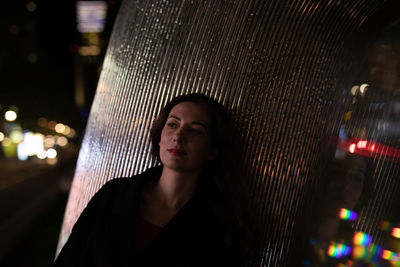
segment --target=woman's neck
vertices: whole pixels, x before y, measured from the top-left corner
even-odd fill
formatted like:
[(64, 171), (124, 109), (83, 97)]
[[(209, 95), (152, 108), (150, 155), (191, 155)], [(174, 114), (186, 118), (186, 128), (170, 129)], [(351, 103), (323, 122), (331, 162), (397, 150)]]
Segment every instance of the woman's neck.
[(173, 170), (164, 167), (160, 179), (155, 187), (155, 192), (159, 200), (167, 207), (173, 209), (179, 209), (188, 202), (195, 192), (199, 175), (198, 173), (186, 173)]

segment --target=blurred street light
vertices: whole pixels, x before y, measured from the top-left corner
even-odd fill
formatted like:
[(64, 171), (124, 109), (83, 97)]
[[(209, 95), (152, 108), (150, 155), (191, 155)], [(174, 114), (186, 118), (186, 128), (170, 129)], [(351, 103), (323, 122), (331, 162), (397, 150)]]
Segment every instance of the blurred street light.
[(5, 119), (8, 121), (15, 121), (17, 117), (17, 116), (16, 112), (15, 112), (11, 110), (10, 110), (6, 112), (5, 115)]

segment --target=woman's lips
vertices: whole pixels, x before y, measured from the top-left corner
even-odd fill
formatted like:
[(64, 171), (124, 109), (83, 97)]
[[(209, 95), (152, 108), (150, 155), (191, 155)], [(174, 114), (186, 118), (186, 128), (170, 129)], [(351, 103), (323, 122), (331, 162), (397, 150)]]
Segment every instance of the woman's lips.
[(173, 148), (171, 149), (167, 149), (167, 151), (171, 154), (175, 156), (183, 156), (187, 154), (185, 151), (178, 149)]

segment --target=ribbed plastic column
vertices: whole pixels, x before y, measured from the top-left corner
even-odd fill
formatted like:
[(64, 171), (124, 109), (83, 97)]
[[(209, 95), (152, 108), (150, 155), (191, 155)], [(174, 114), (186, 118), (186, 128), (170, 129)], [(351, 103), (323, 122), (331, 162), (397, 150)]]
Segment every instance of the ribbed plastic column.
[(115, 177), (128, 176), (142, 172), (153, 164), (149, 156), (149, 129), (152, 121), (163, 105), (174, 96), (191, 92), (202, 92), (220, 101), (235, 117), (242, 130), (245, 149), (244, 159), (247, 163), (254, 203), (265, 226), (266, 254), (263, 264), (272, 266), (285, 265), (294, 236), (300, 231), (296, 226), (307, 199), (323, 156), (323, 140), (335, 127), (333, 122), (338, 119), (339, 112), (335, 108), (338, 101), (338, 88), (351, 88), (351, 75), (344, 75), (349, 68), (350, 59), (346, 43), (368, 17), (376, 11), (384, 1), (379, 0), (317, 1), (241, 1), (211, 0), (189, 1), (153, 0), (124, 0), (110, 41), (82, 146), (62, 229), (59, 247), (64, 244), (77, 218), (95, 192), (107, 181)]

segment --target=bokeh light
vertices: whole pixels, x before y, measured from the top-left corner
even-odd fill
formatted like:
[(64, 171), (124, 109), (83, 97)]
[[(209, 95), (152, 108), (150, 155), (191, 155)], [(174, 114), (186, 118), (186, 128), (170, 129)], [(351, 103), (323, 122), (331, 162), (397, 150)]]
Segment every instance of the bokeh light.
[(15, 143), (13, 143), (11, 139), (7, 137), (6, 136), (2, 142), (2, 144), (4, 155), (5, 157), (10, 158), (14, 157), (16, 155), (17, 151), (17, 147)]
[(29, 156), (25, 147), (25, 143), (23, 142), (22, 142), (18, 144), (17, 149), (17, 155), (18, 159), (22, 161), (27, 160)]
[(1, 143), (4, 139), (5, 138), (4, 133), (0, 132), (0, 141)]
[(40, 127), (47, 127), (48, 123), (47, 119), (42, 117), (38, 119), (38, 122), (37, 122)]
[(382, 254), (382, 258), (386, 260), (391, 260), (395, 257), (395, 253), (389, 250), (383, 250)]
[(54, 130), (56, 125), (57, 125), (57, 122), (53, 121), (49, 121), (48, 123), (48, 127), (50, 130)]
[(359, 88), (359, 86), (358, 85), (354, 85), (354, 87), (353, 85), (350, 91), (351, 94), (354, 95), (355, 95), (357, 91)]
[(68, 139), (66, 137), (62, 136), (61, 136), (57, 138), (56, 144), (62, 147), (66, 146), (68, 143)]
[(8, 121), (15, 121), (17, 119), (17, 115), (15, 111), (10, 110), (6, 112), (5, 115), (5, 119)]
[(47, 135), (44, 139), (44, 144), (45, 148), (50, 148), (54, 146), (55, 144), (55, 138), (51, 135)]
[(352, 255), (353, 259), (357, 260), (361, 260), (367, 257), (368, 253), (367, 247), (361, 245), (357, 245), (353, 247)]
[(392, 228), (392, 236), (397, 237), (395, 238), (400, 238), (400, 228)]
[(36, 155), (41, 152), (44, 148), (44, 138), (42, 134), (34, 133), (30, 132), (26, 132), (24, 135), (24, 139), (25, 147), (26, 150), (28, 155), (31, 156)]
[[(369, 246), (359, 245), (357, 245), (353, 246), (352, 257), (354, 260), (366, 262), (370, 263), (375, 262), (380, 259), (382, 252), (382, 248), (379, 246), (373, 243), (372, 242)], [(367, 265), (370, 266), (372, 265)]]
[(350, 255), (351, 251), (351, 248), (348, 246), (347, 245), (334, 242), (332, 242), (328, 248), (327, 253), (328, 256), (331, 257), (336, 258), (340, 258), (344, 256)]
[(58, 133), (63, 133), (65, 130), (65, 125), (61, 123), (57, 123), (55, 126), (55, 131)]
[(391, 223), (388, 221), (382, 220), (384, 221), (381, 221), (379, 228), (380, 229), (384, 231), (389, 231), (392, 227), (392, 223)]
[(55, 149), (51, 148), (52, 149), (48, 149), (46, 152), (46, 154), (47, 158), (52, 159), (56, 158), (57, 156), (57, 151)]
[(30, 12), (34, 12), (36, 10), (37, 6), (33, 1), (29, 1), (26, 6), (26, 9)]
[(23, 141), (23, 135), (21, 131), (19, 130), (12, 130), (10, 134), (10, 138), (12, 141), (13, 142), (17, 144)]
[(368, 247), (368, 257), (366, 259), (367, 262), (371, 262), (375, 261), (379, 259), (382, 253), (382, 248), (379, 246), (373, 243), (371, 243)]
[(352, 221), (356, 219), (357, 218), (357, 214), (354, 212), (350, 210), (343, 208), (340, 210), (339, 217), (343, 220), (348, 220)]
[(350, 153), (355, 153), (356, 147), (356, 143), (355, 145), (354, 143), (350, 145), (348, 150), (349, 150)]
[(2, 143), (3, 146), (6, 147), (11, 145), (12, 143), (11, 139), (6, 137), (5, 137)]
[(362, 245), (366, 246), (370, 244), (371, 242), (371, 238), (368, 234), (361, 232), (356, 232), (353, 237), (353, 241), (354, 245)]
[(357, 148), (361, 148), (359, 149), (363, 148), (366, 148), (367, 146), (367, 141), (365, 140), (361, 140), (357, 142)]
[(365, 83), (359, 86), (361, 87), (359, 88), (361, 95), (364, 95), (367, 90), (367, 89), (369, 85)]
[(72, 128), (70, 128), (70, 131), (67, 135), (66, 133), (67, 137), (72, 138), (74, 138), (76, 135), (76, 131)]
[(40, 159), (45, 159), (46, 157), (46, 150), (42, 150), (40, 151), (35, 155)]
[(70, 134), (71, 130), (71, 128), (69, 126), (65, 125), (65, 130), (64, 128), (63, 134), (68, 136)]

